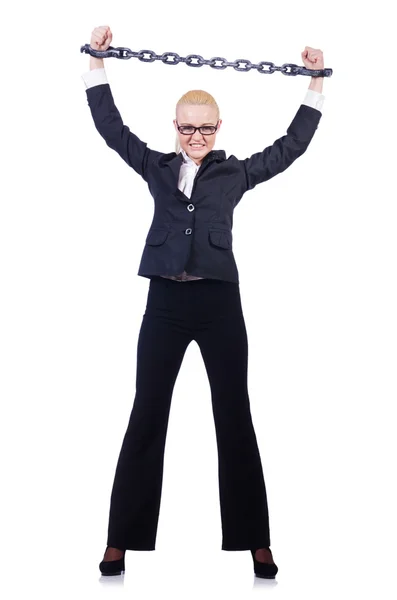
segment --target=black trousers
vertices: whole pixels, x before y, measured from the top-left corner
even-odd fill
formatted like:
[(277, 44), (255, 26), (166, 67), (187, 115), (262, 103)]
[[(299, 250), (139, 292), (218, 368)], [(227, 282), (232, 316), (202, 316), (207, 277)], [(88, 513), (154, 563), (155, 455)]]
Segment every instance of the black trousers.
[(111, 496), (107, 545), (115, 548), (134, 550), (154, 550), (158, 523), (162, 485), (165, 443), (173, 388), (186, 350), (191, 341), (195, 340), (199, 346), (209, 379), (217, 445), (222, 534), (222, 550), (247, 550), (270, 546), (269, 520), (267, 498), (259, 450), (251, 416), (247, 383), (248, 341), (241, 303), (239, 284), (217, 280), (206, 279), (181, 282), (155, 277), (150, 280), (146, 309), (139, 334), (137, 353), (136, 393), (129, 421), (120, 452)]

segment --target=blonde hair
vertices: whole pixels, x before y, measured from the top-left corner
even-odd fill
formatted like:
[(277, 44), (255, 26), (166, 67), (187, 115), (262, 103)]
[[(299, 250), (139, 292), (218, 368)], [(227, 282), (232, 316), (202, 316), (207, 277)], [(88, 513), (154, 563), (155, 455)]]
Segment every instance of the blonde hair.
[[(212, 95), (205, 91), (201, 90), (190, 90), (181, 97), (177, 103), (176, 108), (181, 105), (208, 105), (213, 106), (216, 110), (216, 120), (218, 121), (220, 118), (220, 113), (218, 105)], [(177, 155), (180, 152), (181, 148), (179, 141), (178, 133), (176, 133), (175, 151)]]

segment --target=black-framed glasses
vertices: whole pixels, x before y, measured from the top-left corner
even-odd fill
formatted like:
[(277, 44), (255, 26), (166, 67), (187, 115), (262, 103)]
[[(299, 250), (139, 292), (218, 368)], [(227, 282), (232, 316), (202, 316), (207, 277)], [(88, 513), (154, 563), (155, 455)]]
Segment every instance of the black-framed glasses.
[(197, 129), (203, 135), (210, 135), (214, 134), (217, 130), (218, 125), (220, 121), (218, 121), (216, 126), (204, 126), (196, 127), (188, 125), (189, 126), (181, 126), (177, 123), (178, 130), (181, 134), (186, 135), (190, 135), (194, 134)]

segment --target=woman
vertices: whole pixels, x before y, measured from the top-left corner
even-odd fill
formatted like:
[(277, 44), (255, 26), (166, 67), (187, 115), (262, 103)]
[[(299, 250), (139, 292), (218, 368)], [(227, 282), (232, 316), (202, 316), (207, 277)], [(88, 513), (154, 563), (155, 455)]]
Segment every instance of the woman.
[[(213, 150), (217, 133), (222, 125), (217, 104), (211, 95), (201, 90), (190, 91), (178, 101), (174, 123), (177, 135), (176, 152), (166, 154), (152, 150), (125, 126), (114, 103), (102, 60), (90, 56), (90, 72), (83, 74), (88, 102), (96, 128), (105, 140), (147, 183), (155, 202), (155, 214), (147, 236), (138, 274), (150, 279), (146, 310), (139, 335), (137, 355), (136, 396), (117, 465), (111, 498), (107, 547), (99, 569), (105, 576), (123, 573), (125, 550), (154, 550), (160, 504), (166, 434), (173, 388), (187, 347), (193, 339), (199, 345), (210, 383), (218, 452), (221, 513), (224, 550), (251, 550), (255, 575), (273, 579), (278, 570), (271, 553), (267, 498), (260, 457), (251, 417), (247, 385), (248, 344), (240, 297), (238, 273), (232, 250), (232, 228), (233, 210), (247, 190), (283, 171), (307, 149), (321, 118), (322, 96), (322, 79), (313, 78), (304, 101), (284, 136), (265, 149), (244, 160), (232, 156), (227, 159), (224, 150)], [(111, 28), (104, 26), (93, 29), (90, 45), (94, 50), (106, 50), (112, 42)], [(322, 51), (306, 47), (301, 56), (307, 68), (324, 68)]]

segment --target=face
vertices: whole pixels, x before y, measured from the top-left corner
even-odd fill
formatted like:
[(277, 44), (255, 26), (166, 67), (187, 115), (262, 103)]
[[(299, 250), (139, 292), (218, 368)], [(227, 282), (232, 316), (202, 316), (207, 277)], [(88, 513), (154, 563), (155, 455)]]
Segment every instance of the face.
[[(177, 126), (188, 125), (197, 127), (207, 125), (217, 126), (217, 112), (215, 107), (206, 105), (178, 105), (176, 113), (177, 119), (173, 121), (178, 135), (181, 147), (196, 164), (200, 164), (204, 158), (212, 149), (215, 143), (217, 132), (210, 135), (202, 134), (197, 129), (194, 134), (185, 135), (180, 133)], [(223, 121), (219, 120), (218, 127), (218, 132), (222, 122)], [(198, 147), (193, 147), (194, 142), (201, 145)]]

